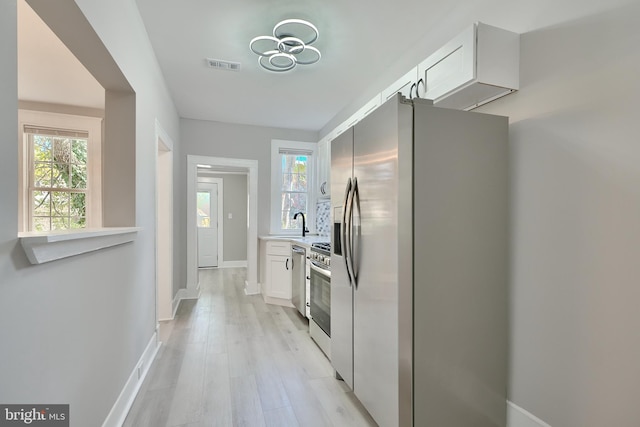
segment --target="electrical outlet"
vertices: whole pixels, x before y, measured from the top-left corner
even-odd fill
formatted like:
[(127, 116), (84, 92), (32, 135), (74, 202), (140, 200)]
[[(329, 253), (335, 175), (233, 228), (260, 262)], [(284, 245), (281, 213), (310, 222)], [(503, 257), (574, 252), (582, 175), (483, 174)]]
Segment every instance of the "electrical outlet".
[(232, 213), (228, 213), (228, 219), (232, 219), (233, 218), (233, 214)]

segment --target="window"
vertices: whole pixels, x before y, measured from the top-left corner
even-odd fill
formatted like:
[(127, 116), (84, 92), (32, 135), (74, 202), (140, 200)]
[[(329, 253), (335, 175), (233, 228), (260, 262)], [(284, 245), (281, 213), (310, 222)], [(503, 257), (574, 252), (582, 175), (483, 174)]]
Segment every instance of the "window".
[(51, 231), (99, 227), (101, 222), (100, 207), (100, 178), (99, 173), (101, 129), (100, 119), (20, 110), (20, 129), (23, 139), (20, 150), (22, 170), (20, 183), (23, 200), (21, 205), (22, 231)]
[(84, 132), (72, 132), (67, 130), (39, 129), (25, 126), (24, 132), (28, 140), (30, 173), (29, 174), (29, 189), (30, 229), (34, 231), (49, 231), (73, 228), (86, 228), (87, 160), (87, 152), (88, 134)]
[(272, 207), (271, 234), (298, 234), (302, 228), (302, 218), (293, 219), (294, 215), (298, 212), (302, 212), (305, 216), (307, 227), (312, 231), (315, 217), (315, 209), (311, 188), (312, 190), (316, 144), (287, 141), (281, 141), (273, 140), (272, 145)]

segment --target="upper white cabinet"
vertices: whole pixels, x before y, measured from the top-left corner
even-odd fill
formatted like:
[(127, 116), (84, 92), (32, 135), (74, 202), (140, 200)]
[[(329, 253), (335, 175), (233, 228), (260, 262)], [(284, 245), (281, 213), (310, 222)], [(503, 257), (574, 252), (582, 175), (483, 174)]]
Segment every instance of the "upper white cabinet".
[(418, 67), (415, 67), (399, 79), (382, 91), (381, 96), (381, 102), (384, 103), (397, 93), (400, 93), (407, 98), (411, 99), (417, 95), (418, 89), (418, 82), (419, 78)]
[(330, 197), (331, 155), (331, 141), (361, 120), (381, 105), (382, 101), (381, 94), (377, 94), (354, 114), (338, 126), (324, 138), (318, 142), (318, 166), (317, 179), (318, 185), (317, 189), (319, 198)]
[(467, 29), (418, 65), (418, 86), (425, 85), (419, 88), (420, 97), (434, 100), (434, 104), (442, 107), (468, 110), (510, 93), (519, 88), (519, 34), (477, 22)]
[(317, 152), (318, 158), (318, 177), (317, 181), (318, 185), (318, 197), (323, 198), (330, 197), (330, 182), (331, 156), (330, 152), (331, 146), (329, 137), (326, 137), (318, 142), (318, 148)]

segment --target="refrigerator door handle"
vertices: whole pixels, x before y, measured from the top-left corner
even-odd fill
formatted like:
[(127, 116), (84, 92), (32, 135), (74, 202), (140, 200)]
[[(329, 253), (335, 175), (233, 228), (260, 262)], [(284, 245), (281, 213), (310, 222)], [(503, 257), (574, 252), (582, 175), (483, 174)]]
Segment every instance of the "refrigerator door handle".
[(345, 194), (342, 212), (342, 229), (340, 235), (340, 240), (341, 246), (343, 250), (343, 256), (348, 277), (349, 281), (349, 286), (351, 286), (352, 280), (351, 276), (349, 263), (348, 259), (347, 236), (347, 231), (348, 203), (350, 198), (352, 185), (351, 178), (349, 178), (346, 185)]
[(351, 213), (352, 220), (351, 221), (350, 227), (352, 235), (350, 240), (352, 245), (350, 250), (352, 274), (355, 288), (357, 289), (358, 285), (358, 278), (360, 254), (361, 217), (359, 191), (358, 186), (357, 177), (354, 177), (353, 184), (353, 199)]
[(353, 235), (352, 231), (353, 213), (354, 189), (354, 182), (356, 181), (351, 181), (350, 189), (350, 193), (348, 198), (347, 205), (346, 209), (347, 213), (345, 228), (346, 228), (345, 233), (346, 235), (345, 256), (349, 273), (350, 285), (353, 286), (355, 285), (355, 280), (353, 264)]

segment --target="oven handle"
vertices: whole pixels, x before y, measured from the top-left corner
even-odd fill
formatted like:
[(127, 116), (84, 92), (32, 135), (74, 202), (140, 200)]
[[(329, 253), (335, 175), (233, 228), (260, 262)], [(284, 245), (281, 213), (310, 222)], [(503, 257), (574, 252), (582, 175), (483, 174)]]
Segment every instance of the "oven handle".
[(331, 278), (331, 272), (330, 270), (325, 268), (316, 262), (312, 260), (310, 266), (310, 268), (318, 273), (328, 277), (329, 278)]

